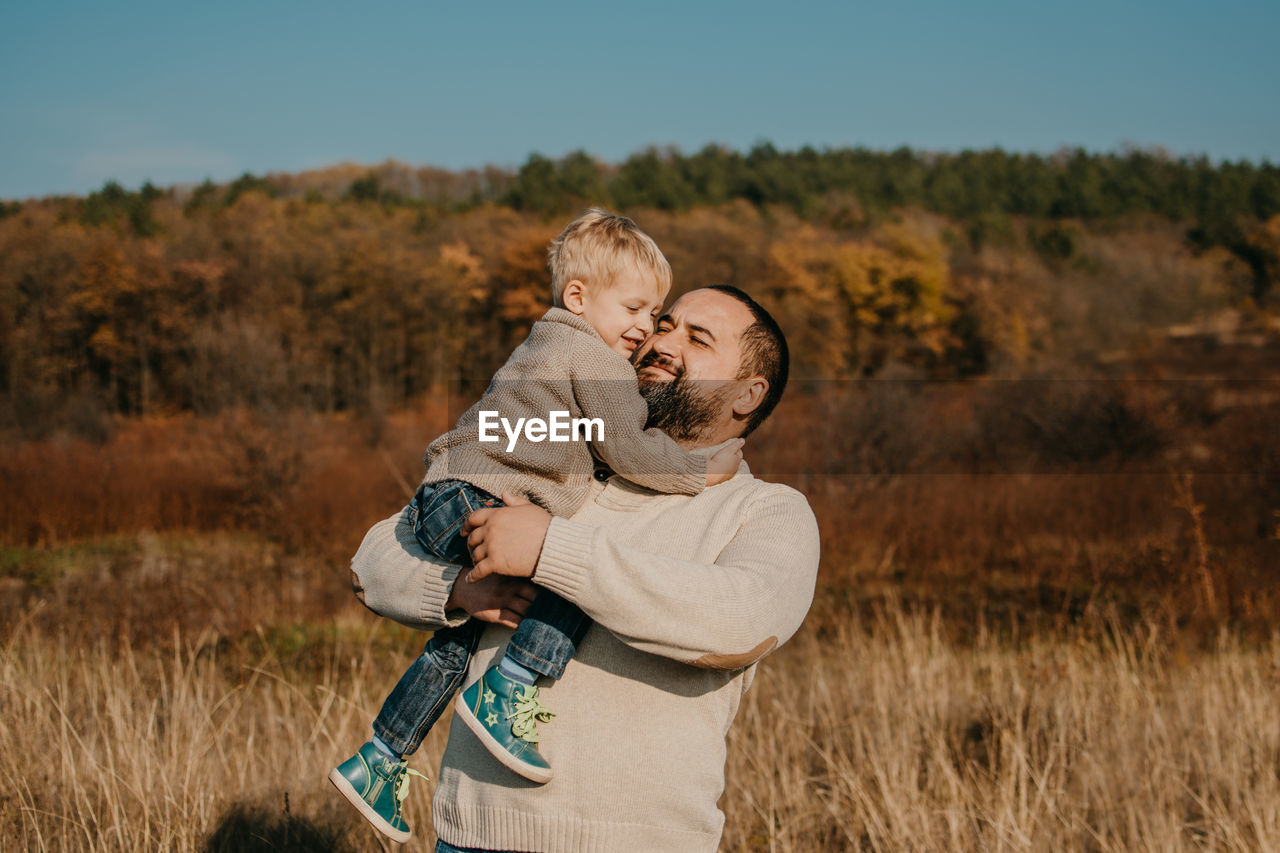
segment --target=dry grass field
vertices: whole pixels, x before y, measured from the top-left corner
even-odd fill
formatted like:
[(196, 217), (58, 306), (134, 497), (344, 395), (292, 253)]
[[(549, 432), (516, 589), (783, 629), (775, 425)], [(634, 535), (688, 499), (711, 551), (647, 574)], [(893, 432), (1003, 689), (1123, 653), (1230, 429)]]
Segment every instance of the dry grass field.
[[(1280, 601), (1280, 464), (1273, 435), (1280, 404), (1214, 403), (1215, 390), (1189, 383), (1130, 387), (1040, 384), (983, 401), (983, 384), (940, 397), (895, 384), (797, 398), (747, 448), (752, 468), (802, 488), (815, 506), (824, 540), (816, 605), (800, 634), (764, 663), (731, 734), (724, 851), (903, 850), (1280, 850)], [(431, 405), (375, 420), (245, 412), (120, 421), (103, 443), (60, 437), (0, 445), (0, 756), (0, 851), (378, 851), (379, 840), (330, 790), (324, 774), (366, 731), (379, 703), (424, 637), (371, 616), (350, 597), (346, 562), (368, 525), (401, 505), (419, 469), (422, 440), (450, 421), (444, 405)], [(418, 850), (430, 850), (430, 786), (416, 781), (407, 804)], [(434, 775), (446, 732), (434, 731), (413, 765)], [(1025, 418), (1011, 404), (1026, 397)]]
[(1035, 633), (1001, 641), (982, 631), (972, 645), (951, 643), (938, 619), (891, 606), (871, 622), (846, 625), (821, 642), (812, 632), (768, 666), (734, 733), (725, 850), (1275, 850), (1280, 841), (1280, 640), (1248, 648), (1225, 637), (1211, 652), (1186, 656), (1152, 625), (1123, 628), (1109, 624), (1094, 638)]
[[(971, 642), (955, 642), (937, 616), (891, 603), (868, 618), (831, 609), (764, 665), (732, 731), (723, 849), (771, 851), (854, 850), (1275, 850), (1280, 844), (1280, 637), (1248, 646), (1224, 634), (1211, 650), (1188, 652), (1153, 624), (1122, 627), (1102, 619), (1090, 631), (1003, 634), (979, 628)], [(396, 673), (385, 662), (404, 659), (419, 638), (354, 612), (321, 625), (254, 634), (233, 644), (208, 632), (143, 647), (69, 643), (23, 624), (12, 626), (0, 650), (0, 849), (32, 851), (277, 850), (378, 850), (377, 838), (329, 791), (323, 775), (346, 747), (363, 739), (378, 702)], [(406, 807), (420, 834), (405, 849), (430, 850), (429, 784), (416, 785)], [(444, 742), (443, 730), (433, 733), (413, 764), (433, 772)]]

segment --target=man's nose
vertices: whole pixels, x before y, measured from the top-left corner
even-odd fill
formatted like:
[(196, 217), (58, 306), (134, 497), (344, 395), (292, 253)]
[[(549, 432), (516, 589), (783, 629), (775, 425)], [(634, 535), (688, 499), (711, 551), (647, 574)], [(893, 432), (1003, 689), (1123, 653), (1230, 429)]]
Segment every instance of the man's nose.
[(653, 349), (665, 357), (670, 358), (674, 358), (678, 353), (678, 347), (671, 335), (663, 335), (656, 338), (653, 344)]

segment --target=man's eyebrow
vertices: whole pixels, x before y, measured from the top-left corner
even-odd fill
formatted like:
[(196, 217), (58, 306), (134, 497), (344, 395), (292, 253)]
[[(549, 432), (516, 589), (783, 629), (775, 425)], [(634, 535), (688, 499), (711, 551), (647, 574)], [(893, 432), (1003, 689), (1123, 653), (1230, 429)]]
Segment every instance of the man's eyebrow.
[(671, 314), (668, 312), (663, 314), (657, 319), (656, 323), (660, 324), (664, 322), (671, 322), (674, 326), (674, 321)]
[(690, 323), (688, 326), (692, 332), (702, 334), (709, 338), (714, 342), (717, 340), (716, 336), (708, 329), (704, 327)]

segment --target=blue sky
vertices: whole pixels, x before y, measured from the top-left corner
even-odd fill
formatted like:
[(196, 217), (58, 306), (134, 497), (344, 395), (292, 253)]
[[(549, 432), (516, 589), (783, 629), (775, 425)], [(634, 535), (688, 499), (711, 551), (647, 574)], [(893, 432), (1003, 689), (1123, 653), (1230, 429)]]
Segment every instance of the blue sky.
[(995, 2), (799, 3), (755, 2), (542, 3), (376, 2), (360, 4), (319, 2), (64, 2), (10, 3), (0, 14), (0, 199), (90, 190), (113, 178), (133, 187), (148, 179), (161, 185), (317, 167), (346, 160), (372, 164), (389, 158), (450, 168), (521, 164), (532, 151), (555, 157), (579, 148), (612, 162), (653, 143), (695, 150), (712, 141), (744, 150), (762, 139), (784, 148), (860, 145), (884, 149), (905, 144), (930, 151), (981, 148), (1050, 152), (1066, 145), (1109, 151), (1131, 144), (1214, 158), (1280, 161), (1280, 2)]

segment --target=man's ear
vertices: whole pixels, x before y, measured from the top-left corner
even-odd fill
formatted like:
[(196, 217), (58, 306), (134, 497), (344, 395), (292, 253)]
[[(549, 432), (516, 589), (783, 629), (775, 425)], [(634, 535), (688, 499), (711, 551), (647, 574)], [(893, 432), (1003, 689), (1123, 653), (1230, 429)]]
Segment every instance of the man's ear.
[(762, 402), (768, 390), (768, 382), (762, 377), (754, 377), (742, 381), (742, 386), (739, 393), (733, 402), (732, 407), (734, 415), (740, 417), (748, 415), (756, 410)]
[(585, 311), (584, 298), (586, 287), (582, 281), (574, 279), (566, 284), (562, 292), (561, 299), (566, 310), (577, 315), (581, 315)]

